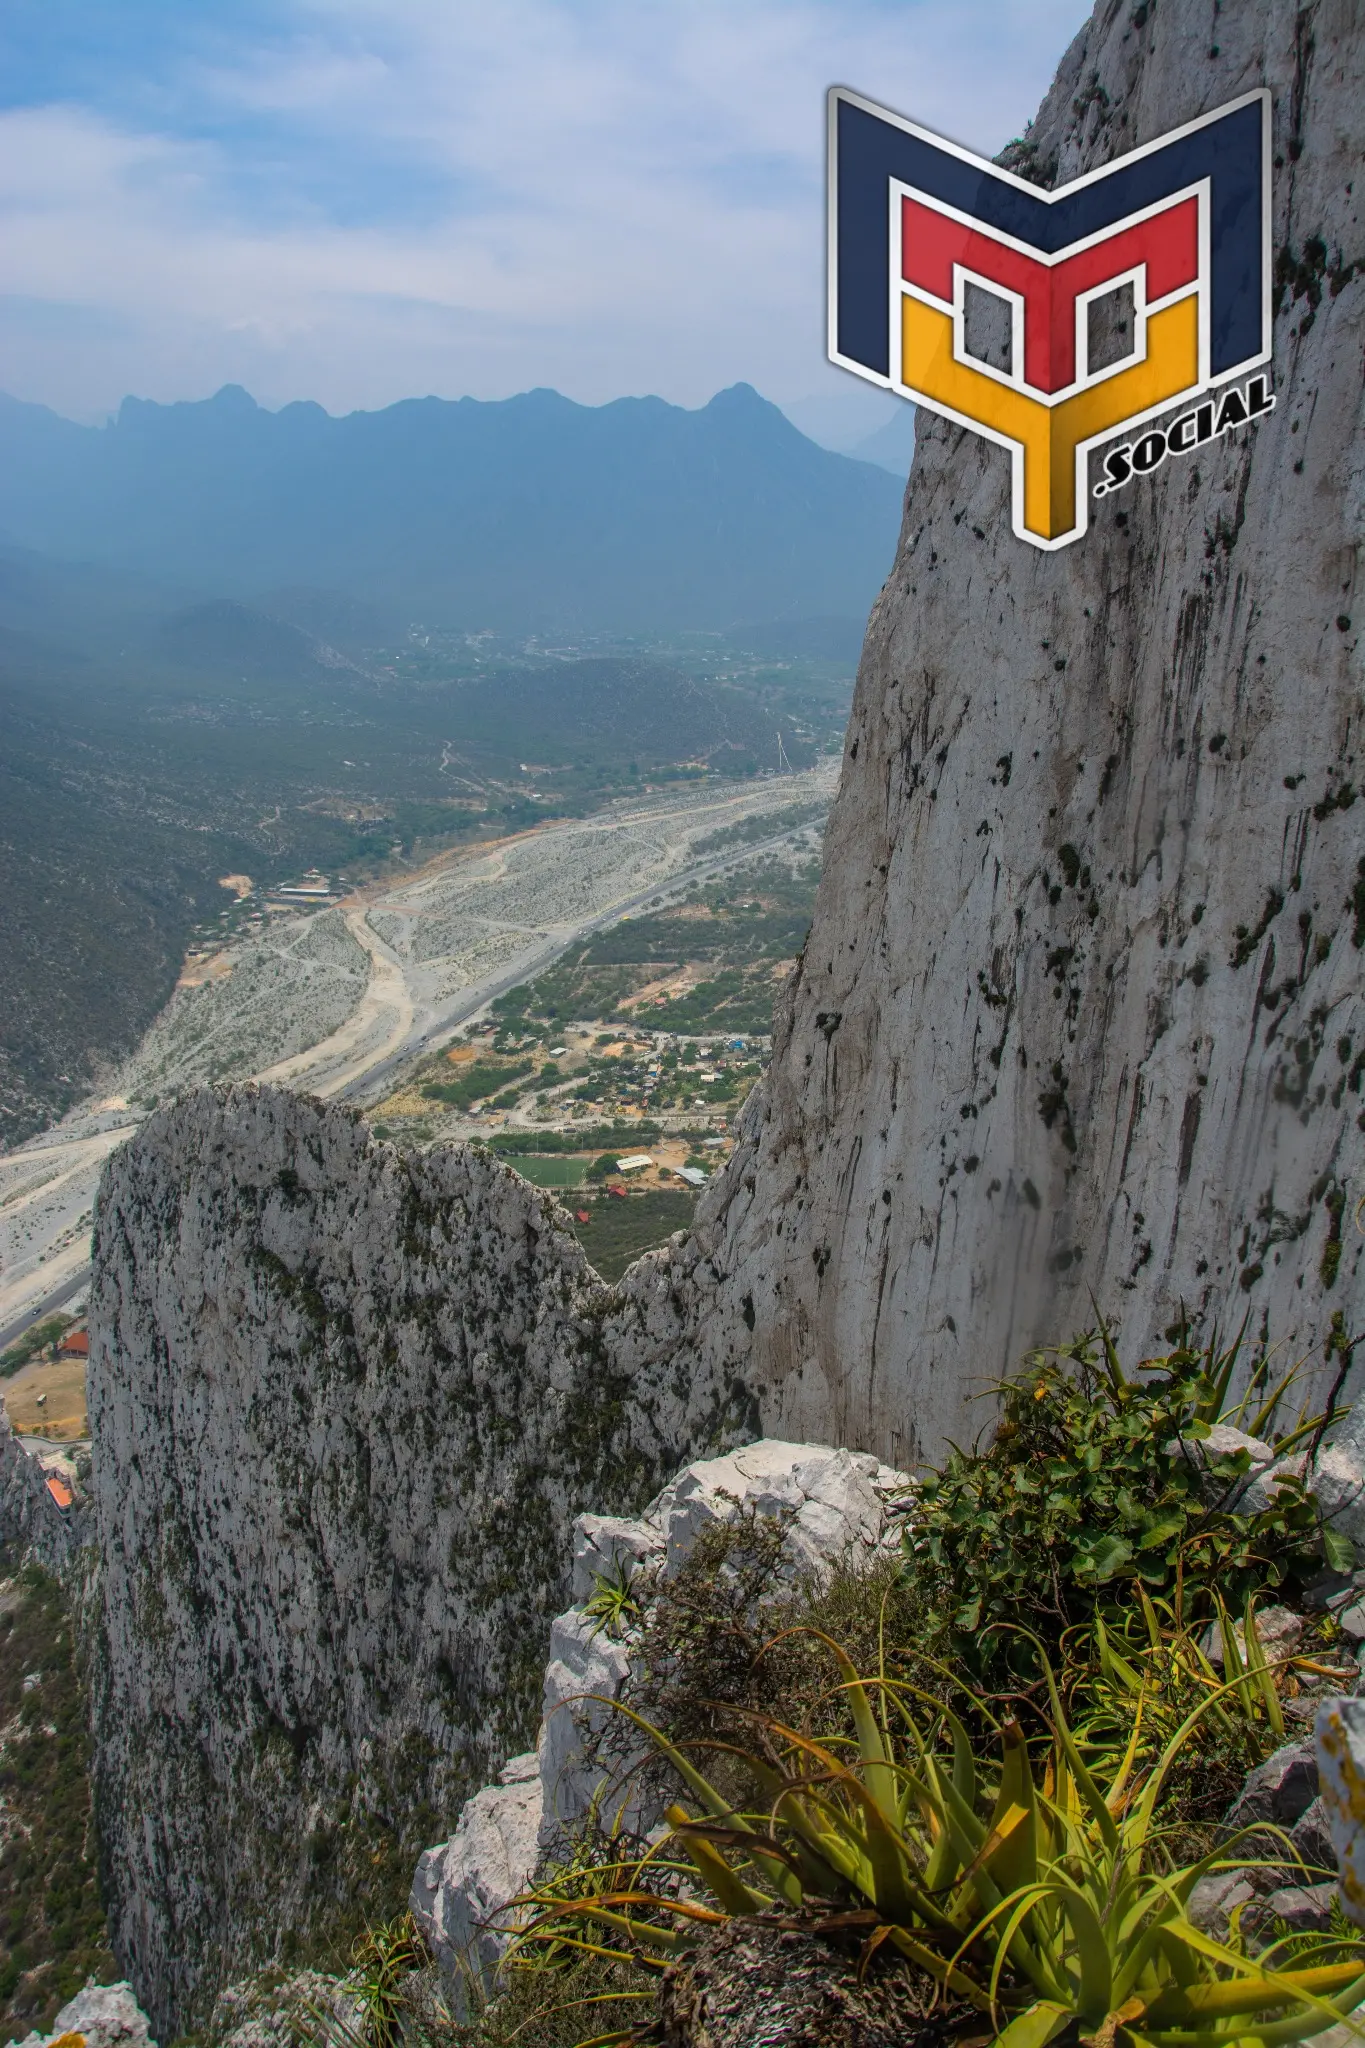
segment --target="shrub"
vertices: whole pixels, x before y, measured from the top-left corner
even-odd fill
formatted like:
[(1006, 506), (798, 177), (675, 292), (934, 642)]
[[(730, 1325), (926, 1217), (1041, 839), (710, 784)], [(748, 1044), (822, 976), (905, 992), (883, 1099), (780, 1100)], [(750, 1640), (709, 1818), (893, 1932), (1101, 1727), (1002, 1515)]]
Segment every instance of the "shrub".
[[(925, 1478), (907, 1508), (906, 1567), (925, 1587), (935, 1614), (936, 1646), (980, 1676), (1004, 1682), (1034, 1668), (1020, 1624), (1055, 1651), (1067, 1629), (1136, 1603), (1139, 1589), (1170, 1602), (1177, 1625), (1211, 1615), (1215, 1587), (1235, 1608), (1261, 1588), (1290, 1588), (1322, 1567), (1323, 1533), (1316, 1504), (1297, 1480), (1282, 1483), (1273, 1506), (1255, 1514), (1236, 1512), (1231, 1502), (1250, 1465), (1246, 1451), (1216, 1455), (1194, 1450), (1224, 1412), (1238, 1351), (1178, 1349), (1126, 1376), (1104, 1326), (1053, 1355), (1035, 1353), (1021, 1373), (1001, 1385), (1001, 1418), (986, 1450), (952, 1451), (942, 1468)], [(1286, 1378), (1248, 1418), (1246, 1401), (1226, 1419), (1244, 1418), (1252, 1435), (1271, 1425), (1290, 1382)], [(1348, 1563), (1341, 1539), (1328, 1535), (1332, 1562)], [(1280, 1441), (1284, 1449), (1313, 1424), (1304, 1423)]]

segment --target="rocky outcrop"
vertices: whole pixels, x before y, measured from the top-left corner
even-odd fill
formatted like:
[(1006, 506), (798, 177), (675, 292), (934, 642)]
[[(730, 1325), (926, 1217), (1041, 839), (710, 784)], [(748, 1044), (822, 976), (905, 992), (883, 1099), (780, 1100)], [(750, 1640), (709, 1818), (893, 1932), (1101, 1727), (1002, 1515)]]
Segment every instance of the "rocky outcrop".
[[(887, 1508), (908, 1481), (867, 1454), (765, 1440), (683, 1469), (638, 1518), (580, 1514), (573, 1530), (573, 1592), (577, 1604), (553, 1621), (537, 1750), (510, 1759), (497, 1782), (467, 1802), (452, 1838), (425, 1851), (418, 1864), (409, 1904), (432, 1952), (458, 1992), (472, 1971), (488, 1975), (506, 1949), (518, 1916), (512, 1905), (544, 1859), (571, 1852), (576, 1832), (594, 1813), (604, 1828), (640, 1838), (662, 1819), (658, 1796), (640, 1784), (638, 1766), (648, 1746), (611, 1703), (629, 1695), (640, 1672), (642, 1612), (654, 1588), (679, 1574), (703, 1531), (748, 1515), (775, 1519), (784, 1529), (772, 1590), (776, 1595), (825, 1579), (836, 1563), (867, 1563), (884, 1543), (899, 1540)], [(602, 1583), (624, 1577), (637, 1602), (620, 1629), (585, 1605)]]
[(72, 1566), (89, 1534), (85, 1499), (67, 1486), (62, 1491), (73, 1495), (69, 1506), (60, 1506), (49, 1488), (43, 1467), (16, 1439), (7, 1415), (0, 1408), (0, 1542), (61, 1577)]
[(738, 1152), (704, 1201), (686, 1278), (703, 1304), (676, 1333), (680, 1353), (742, 1374), (773, 1433), (854, 1443), (907, 1467), (979, 1424), (969, 1399), (1034, 1343), (1059, 1341), (1091, 1320), (1091, 1291), (1140, 1358), (1185, 1309), (1234, 1329), (1246, 1310), (1294, 1358), (1361, 1324), (1365, 1282), (1353, 1205), (1365, 1162), (1360, 809), (1364, 598), (1355, 581), (1365, 513), (1365, 235), (1359, 167), (1365, 148), (1365, 45), (1354, 0), (1246, 0), (1234, 8), (1099, 0), (1013, 162), (1044, 184), (1070, 179), (1255, 86), (1274, 92), (1275, 412), (1264, 420), (1099, 501), (1083, 541), (1047, 556), (1013, 538), (1007, 453), (921, 411), (898, 556), (868, 629), (811, 935), (783, 1008), (769, 1076), (747, 1103)]
[(274, 1953), (284, 1928), (304, 1955), (333, 1911), (382, 1918), (382, 1873), (535, 1733), (550, 1619), (568, 1596), (571, 1521), (585, 1507), (637, 1508), (692, 1449), (744, 1434), (744, 1415), (705, 1374), (637, 1379), (605, 1346), (602, 1315), (610, 1300), (551, 1200), (490, 1158), (460, 1150), (419, 1157), (372, 1143), (358, 1117), (282, 1093), (246, 1088), (201, 1095), (152, 1118), (109, 1164), (96, 1211), (90, 1371), (94, 1514), (102, 1563), (93, 1664), (96, 1788), (105, 1849), (112, 1945), (162, 2033), (175, 2031), (220, 1982)]
[(145, 2013), (140, 2008), (128, 1982), (100, 1986), (88, 1981), (82, 1990), (57, 2012), (50, 2037), (31, 2032), (18, 2048), (156, 2048)]
[(1315, 1727), (1315, 1748), (1322, 1789), (1321, 1803), (1338, 1865), (1341, 1904), (1346, 1916), (1358, 1926), (1365, 1926), (1365, 1699), (1343, 1697), (1326, 1701), (1319, 1709)]
[(515, 1917), (506, 1911), (532, 1880), (539, 1860), (544, 1799), (538, 1753), (531, 1751), (510, 1759), (500, 1772), (497, 1784), (484, 1788), (465, 1804), (451, 1839), (423, 1851), (414, 1876), (409, 1903), (413, 1918), (442, 1971), (460, 1992), (468, 1978), (477, 1974), (487, 1980), (507, 1947)]

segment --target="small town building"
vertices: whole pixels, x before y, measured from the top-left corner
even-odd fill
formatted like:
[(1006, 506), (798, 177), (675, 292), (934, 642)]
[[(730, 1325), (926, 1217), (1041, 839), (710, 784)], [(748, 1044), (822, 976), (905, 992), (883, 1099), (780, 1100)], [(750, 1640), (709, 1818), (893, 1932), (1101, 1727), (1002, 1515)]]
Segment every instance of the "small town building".
[(78, 1328), (68, 1332), (59, 1342), (56, 1355), (59, 1360), (89, 1360), (89, 1344), (88, 1331), (84, 1328)]

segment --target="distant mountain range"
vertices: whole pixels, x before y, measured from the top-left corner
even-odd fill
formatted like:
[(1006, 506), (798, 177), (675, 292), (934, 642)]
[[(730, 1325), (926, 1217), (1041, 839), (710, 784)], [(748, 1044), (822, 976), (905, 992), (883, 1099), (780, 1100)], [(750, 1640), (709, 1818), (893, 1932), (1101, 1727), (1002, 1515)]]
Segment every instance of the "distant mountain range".
[(902, 488), (887, 471), (816, 446), (749, 386), (739, 383), (692, 412), (650, 397), (585, 408), (548, 389), (493, 403), (423, 399), (335, 419), (311, 402), (268, 412), (235, 385), (204, 402), (162, 405), (129, 398), (105, 428), (76, 425), (43, 408), (0, 396), (0, 535), (12, 545), (237, 599), (288, 586), (334, 592), (440, 626), (503, 632), (636, 631), (723, 627), (742, 619), (863, 618), (893, 558)]

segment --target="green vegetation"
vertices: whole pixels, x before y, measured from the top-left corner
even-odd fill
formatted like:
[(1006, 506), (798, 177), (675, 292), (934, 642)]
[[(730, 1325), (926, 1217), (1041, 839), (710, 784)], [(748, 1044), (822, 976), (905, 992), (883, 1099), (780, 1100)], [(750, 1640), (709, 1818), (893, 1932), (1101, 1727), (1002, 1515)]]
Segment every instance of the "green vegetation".
[[(751, 1513), (705, 1533), (679, 1576), (641, 1591), (635, 1578), (597, 1588), (601, 1622), (635, 1635), (638, 1679), (623, 1708), (653, 1740), (652, 1777), (671, 1799), (671, 1838), (653, 1846), (598, 1835), (536, 1892), (533, 1921), (502, 1975), (509, 1993), (488, 2024), (554, 1983), (566, 2002), (559, 2044), (585, 2038), (567, 1994), (648, 1982), (726, 1919), (767, 1913), (856, 1951), (870, 1972), (900, 1971), (925, 2014), (935, 2002), (943, 2033), (1030, 2048), (1081, 2036), (1118, 2048), (1221, 2048), (1233, 2042), (1290, 2043), (1328, 2024), (1365, 1994), (1365, 1944), (1344, 1925), (1261, 1949), (1237, 1931), (1221, 1946), (1194, 1930), (1183, 1909), (1201, 1876), (1242, 1864), (1259, 1849), (1217, 1826), (1245, 1771), (1285, 1737), (1284, 1702), (1319, 1683), (1334, 1625), (1314, 1622), (1298, 1659), (1269, 1663), (1256, 1628), (1255, 1603), (1347, 1558), (1292, 1485), (1276, 1511), (1240, 1514), (1232, 1496), (1247, 1463), (1207, 1451), (1209, 1426), (1222, 1419), (1292, 1444), (1319, 1419), (1283, 1416), (1294, 1375), (1270, 1385), (1264, 1357), (1251, 1365), (1247, 1395), (1230, 1399), (1242, 1347), (1178, 1348), (1129, 1375), (1103, 1327), (1052, 1355), (1037, 1355), (1003, 1388), (998, 1426), (982, 1448), (955, 1453), (905, 1500), (903, 1557), (837, 1569), (828, 1585), (773, 1594), (783, 1529)], [(1198, 1639), (1207, 1616), (1220, 1631), (1227, 1676), (1216, 1673)], [(1246, 1648), (1240, 1651), (1224, 1597), (1240, 1607)]]
[[(780, 963), (796, 958), (805, 942), (820, 872), (819, 860), (804, 861), (796, 870), (776, 859), (757, 862), (712, 887), (695, 891), (676, 909), (623, 920), (569, 951), (553, 969), (497, 999), (492, 1007), (506, 1030), (547, 1027), (574, 1020), (593, 1019), (696, 1035), (711, 1033), (751, 1036), (770, 1032)], [(714, 969), (706, 979), (681, 992), (633, 1003), (640, 991), (699, 961)]]
[(365, 1930), (353, 1946), (348, 1982), (361, 2014), (360, 2038), (366, 2048), (398, 2048), (403, 2039), (404, 1989), (407, 1980), (426, 1960), (426, 1948), (408, 1912), (388, 1924)]
[(627, 1123), (592, 1126), (566, 1133), (558, 1133), (552, 1130), (494, 1132), (488, 1140), (489, 1147), (500, 1156), (515, 1158), (528, 1154), (534, 1155), (567, 1152), (588, 1152), (612, 1146), (611, 1160), (627, 1149), (638, 1149), (639, 1143), (660, 1136), (660, 1125), (647, 1119), (638, 1119)]
[[(1201, 1445), (1226, 1405), (1242, 1345), (1176, 1350), (1125, 1375), (1106, 1328), (1050, 1356), (1038, 1354), (1002, 1390), (1000, 1419), (984, 1452), (952, 1452), (941, 1470), (927, 1476), (908, 1526), (908, 1561), (934, 1600), (938, 1649), (978, 1673), (999, 1676), (1023, 1653), (1007, 1627), (1027, 1613), (1030, 1627), (1051, 1649), (1095, 1611), (1131, 1604), (1138, 1591), (1181, 1601), (1183, 1617), (1208, 1619), (1214, 1589), (1239, 1608), (1247, 1593), (1299, 1583), (1320, 1567), (1324, 1538), (1316, 1505), (1294, 1478), (1281, 1484), (1273, 1506), (1251, 1516), (1234, 1511), (1235, 1495), (1248, 1470), (1248, 1453), (1210, 1454)], [(1272, 1430), (1289, 1390), (1289, 1379), (1266, 1391), (1263, 1365), (1230, 1419), (1255, 1436)], [(1325, 1538), (1332, 1562), (1350, 1568), (1340, 1537), (1329, 1531)], [(1285, 1450), (1320, 1418), (1312, 1418), (1278, 1439)]]
[[(448, 1081), (428, 1082), (422, 1088), (423, 1097), (465, 1110), (474, 1103), (496, 1096), (512, 1082), (530, 1075), (534, 1069), (534, 1061), (527, 1059), (507, 1064), (478, 1061), (467, 1067), (458, 1077)], [(516, 1099), (514, 1090), (511, 1099)]]
[[(660, 1971), (726, 1918), (803, 1912), (819, 1920), (860, 1924), (866, 1957), (895, 1952), (936, 1991), (954, 2033), (986, 2023), (999, 2048), (1041, 2048), (1061, 2034), (1206, 2048), (1297, 2039), (1350, 2012), (1365, 1992), (1365, 1941), (1333, 1934), (1257, 1958), (1199, 1933), (1184, 1913), (1195, 1884), (1231, 1861), (1247, 1828), (1196, 1861), (1173, 1865), (1159, 1817), (1167, 1777), (1203, 1714), (1189, 1715), (1149, 1770), (1138, 1771), (1140, 1720), (1128, 1740), (1081, 1748), (1050, 1672), (1040, 1739), (1010, 1714), (976, 1736), (952, 1706), (882, 1672), (865, 1681), (837, 1641), (820, 1636), (838, 1675), (812, 1725), (798, 1730), (775, 1716), (759, 1716), (747, 1743), (723, 1745), (725, 1767), (749, 1778), (749, 1800), (742, 1806), (657, 1728), (641, 1723), (691, 1797), (668, 1808), (672, 1852), (608, 1866), (601, 1891), (572, 1897), (545, 1890), (521, 1946), (579, 1936), (617, 1960)], [(711, 1904), (675, 1893), (667, 1879), (699, 1878)]]
[(594, 1574), (594, 1590), (584, 1605), (583, 1611), (611, 1636), (619, 1638), (630, 1624), (640, 1618), (641, 1608), (630, 1592), (635, 1570), (629, 1560), (622, 1559), (610, 1572)]
[(609, 1195), (595, 1196), (588, 1211), (589, 1222), (575, 1224), (575, 1232), (593, 1267), (609, 1284), (619, 1280), (629, 1266), (643, 1253), (664, 1243), (675, 1232), (690, 1227), (696, 1201), (691, 1192), (650, 1191), (615, 1198)]
[(27, 1568), (0, 1589), (0, 1816), (0, 2031), (22, 2037), (32, 2026), (46, 2032), (58, 2007), (72, 1997), (90, 1974), (109, 1982), (117, 1973), (107, 1942), (89, 1794), (85, 1704), (75, 1660), (71, 1616), (59, 1585), (36, 1568)]
[(0, 1355), (0, 1377), (12, 1376), (49, 1346), (56, 1342), (72, 1324), (75, 1319), (59, 1312), (34, 1325)]

